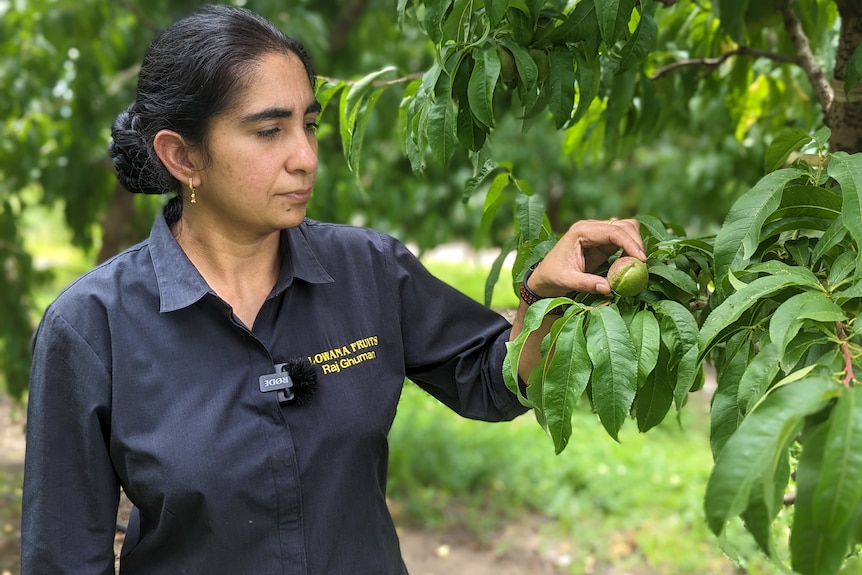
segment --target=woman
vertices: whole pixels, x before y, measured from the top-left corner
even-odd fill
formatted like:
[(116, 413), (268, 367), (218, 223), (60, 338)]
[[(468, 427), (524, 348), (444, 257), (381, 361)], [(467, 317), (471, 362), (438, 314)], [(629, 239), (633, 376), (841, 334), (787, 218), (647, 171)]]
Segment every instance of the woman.
[[(318, 166), (315, 130), (320, 107), (313, 92), (314, 72), (304, 49), (265, 20), (242, 8), (212, 5), (174, 24), (155, 39), (142, 63), (136, 100), (115, 122), (110, 150), (121, 183), (133, 193), (177, 193), (154, 224), (149, 239), (106, 262), (70, 285), (46, 311), (35, 338), (30, 390), (22, 533), (22, 573), (114, 573), (113, 538), (120, 487), (135, 506), (121, 557), (122, 574), (406, 574), (385, 498), (389, 431), (405, 376), (463, 416), (491, 421), (513, 419), (525, 410), (501, 380), (505, 343), (518, 334), (528, 303), (522, 302), (514, 325), (432, 277), (400, 242), (376, 231), (316, 222), (305, 217)], [(578, 291), (609, 293), (607, 280), (585, 272), (618, 250), (644, 258), (635, 221), (576, 223), (530, 276), (526, 299)], [(523, 375), (538, 361), (538, 339), (520, 367)]]

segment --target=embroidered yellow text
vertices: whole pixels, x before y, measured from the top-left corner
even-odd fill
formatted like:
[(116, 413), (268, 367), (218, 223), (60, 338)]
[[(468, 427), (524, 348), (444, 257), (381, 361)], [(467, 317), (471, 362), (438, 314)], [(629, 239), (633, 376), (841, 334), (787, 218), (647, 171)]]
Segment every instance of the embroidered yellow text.
[(333, 374), (377, 358), (377, 352), (374, 348), (380, 344), (377, 336), (370, 336), (352, 342), (342, 346), (318, 353), (308, 358), (310, 362), (320, 365), (323, 374)]

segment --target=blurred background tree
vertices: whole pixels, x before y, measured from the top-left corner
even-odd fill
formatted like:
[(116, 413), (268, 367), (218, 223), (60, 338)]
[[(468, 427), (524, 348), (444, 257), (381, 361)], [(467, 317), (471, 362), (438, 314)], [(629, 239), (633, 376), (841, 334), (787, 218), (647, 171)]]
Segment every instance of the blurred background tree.
[[(862, 8), (853, 0), (811, 0), (619, 1), (461, 0), (437, 2), (366, 0), (249, 0), (244, 3), (308, 45), (320, 74), (333, 82), (352, 81), (391, 65), (395, 70), (379, 78), (376, 107), (367, 110), (360, 171), (351, 171), (343, 153), (336, 102), (326, 109), (320, 133), (322, 168), (308, 214), (317, 219), (377, 227), (425, 249), (452, 240), (467, 240), (479, 247), (500, 245), (512, 232), (512, 218), (501, 212), (489, 227), (480, 227), (485, 188), (465, 185), (477, 172), (476, 157), (458, 145), (447, 164), (427, 162), (418, 174), (405, 152), (400, 109), (406, 94), (440, 57), (438, 48), (426, 32), (434, 9), (545, 14), (521, 27), (531, 30), (526, 42), (547, 53), (553, 49), (542, 44), (548, 27), (587, 5), (619, 11), (628, 30), (619, 37), (638, 37), (628, 70), (618, 67), (628, 42), (609, 42), (585, 69), (598, 70), (593, 94), (580, 82), (573, 104), (585, 110), (577, 122), (563, 122), (543, 108), (531, 118), (523, 119), (512, 102), (513, 89), (494, 92), (498, 121), (484, 154), (506, 164), (543, 198), (551, 225), (557, 230), (571, 220), (648, 213), (683, 225), (691, 233), (715, 231), (734, 199), (763, 175), (765, 153), (771, 141), (790, 128), (807, 133), (825, 124), (833, 130), (832, 148), (853, 152), (862, 148), (862, 88), (851, 88), (862, 67), (858, 48), (862, 34)], [(113, 120), (133, 99), (138, 65), (153, 34), (203, 3), (192, 0), (0, 0), (0, 123), (0, 251), (3, 311), (0, 315), (0, 364), (7, 391), (19, 398), (26, 392), (30, 337), (40, 311), (33, 294), (50, 279), (51, 265), (35, 259), (25, 245), (23, 223), (37, 209), (60, 207), (73, 244), (90, 252), (94, 264), (145, 237), (162, 199), (131, 196), (117, 185), (105, 150)]]

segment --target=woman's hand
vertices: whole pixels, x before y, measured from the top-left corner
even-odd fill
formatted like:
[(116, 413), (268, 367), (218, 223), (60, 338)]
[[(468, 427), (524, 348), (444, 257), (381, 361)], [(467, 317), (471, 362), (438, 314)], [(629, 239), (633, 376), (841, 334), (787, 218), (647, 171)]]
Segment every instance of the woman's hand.
[(639, 222), (634, 219), (612, 220), (584, 220), (574, 223), (545, 257), (531, 275), (528, 282), (528, 287), (539, 296), (548, 297), (561, 296), (573, 292), (600, 294), (609, 294), (612, 290), (606, 278), (591, 273), (599, 266), (608, 260), (610, 256), (621, 249), (626, 254), (642, 261), (646, 260), (639, 228)]
[[(528, 278), (528, 287), (536, 294), (543, 297), (563, 296), (573, 292), (577, 292), (608, 295), (612, 290), (606, 278), (592, 273), (598, 266), (607, 261), (610, 256), (619, 250), (642, 261), (646, 260), (637, 219), (611, 220), (585, 220), (577, 222), (571, 226)], [(523, 381), (527, 381), (534, 368), (541, 360), (540, 347), (542, 339), (549, 331), (555, 318), (551, 315), (546, 316), (541, 326), (530, 334), (523, 348), (518, 365), (518, 372)], [(515, 316), (510, 334), (510, 341), (514, 340), (522, 331), (528, 305), (522, 300)]]

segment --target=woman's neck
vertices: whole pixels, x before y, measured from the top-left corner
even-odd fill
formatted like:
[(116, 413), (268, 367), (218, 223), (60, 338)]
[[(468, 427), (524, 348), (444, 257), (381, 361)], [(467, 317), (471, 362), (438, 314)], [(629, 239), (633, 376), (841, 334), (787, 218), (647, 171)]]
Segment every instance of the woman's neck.
[(232, 307), (236, 315), (250, 328), (260, 308), (276, 283), (280, 270), (280, 259), (279, 255), (280, 235), (277, 231), (265, 235), (255, 236), (250, 234), (241, 236), (226, 234), (214, 226), (205, 226), (186, 218), (182, 218), (173, 226), (172, 231), (180, 246), (215, 293)]

